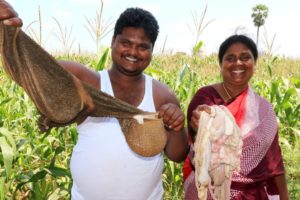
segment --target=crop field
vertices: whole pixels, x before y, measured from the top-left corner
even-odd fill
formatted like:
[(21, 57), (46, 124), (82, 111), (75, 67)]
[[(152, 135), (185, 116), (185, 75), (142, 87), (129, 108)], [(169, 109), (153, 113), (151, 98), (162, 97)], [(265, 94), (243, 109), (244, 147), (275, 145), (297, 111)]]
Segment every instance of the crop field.
[[(38, 114), (32, 102), (20, 87), (10, 80), (0, 66), (0, 196), (0, 200), (13, 199), (52, 199), (69, 199), (72, 182), (69, 169), (69, 162), (73, 147), (77, 140), (77, 133), (74, 125), (62, 128), (56, 128), (42, 135), (39, 131), (37, 124)], [(282, 149), (291, 199), (300, 199), (300, 78), (300, 60), (280, 57), (262, 56), (258, 62), (256, 72), (251, 81), (252, 88), (259, 94), (263, 96), (273, 104), (277, 117), (279, 126), (280, 144)], [(154, 55), (151, 65), (147, 68), (146, 73), (170, 86), (175, 92), (180, 101), (184, 113), (192, 97), (199, 87), (214, 83), (220, 80), (218, 63), (215, 55), (205, 56), (190, 56), (181, 54), (169, 55)], [(165, 164), (163, 176), (163, 183), (165, 190), (164, 199), (171, 200), (182, 199), (183, 193), (181, 165), (165, 159)], [(109, 50), (108, 48), (100, 59), (93, 56), (66, 55), (55, 55), (60, 59), (74, 60), (96, 70), (110, 67), (111, 63)]]

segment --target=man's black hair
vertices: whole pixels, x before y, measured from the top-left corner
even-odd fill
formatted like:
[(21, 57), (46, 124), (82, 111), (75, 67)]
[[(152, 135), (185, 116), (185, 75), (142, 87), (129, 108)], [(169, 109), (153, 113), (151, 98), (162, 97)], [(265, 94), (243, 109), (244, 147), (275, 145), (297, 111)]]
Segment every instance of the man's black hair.
[(149, 38), (153, 45), (154, 45), (158, 35), (159, 31), (159, 26), (157, 21), (153, 15), (150, 12), (140, 8), (127, 8), (120, 16), (115, 25), (113, 38), (114, 37), (118, 36), (117, 35), (122, 33), (123, 29), (127, 27), (142, 28), (144, 29), (145, 33)]

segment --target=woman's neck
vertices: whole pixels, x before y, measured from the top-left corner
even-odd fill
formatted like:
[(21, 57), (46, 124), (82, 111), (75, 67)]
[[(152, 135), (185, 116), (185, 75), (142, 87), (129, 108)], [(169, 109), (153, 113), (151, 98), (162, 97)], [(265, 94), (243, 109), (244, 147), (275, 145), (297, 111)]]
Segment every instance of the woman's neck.
[(227, 99), (232, 99), (239, 95), (240, 94), (245, 90), (248, 88), (248, 84), (246, 85), (242, 85), (234, 86), (223, 82), (219, 84), (221, 85), (224, 92), (227, 97)]

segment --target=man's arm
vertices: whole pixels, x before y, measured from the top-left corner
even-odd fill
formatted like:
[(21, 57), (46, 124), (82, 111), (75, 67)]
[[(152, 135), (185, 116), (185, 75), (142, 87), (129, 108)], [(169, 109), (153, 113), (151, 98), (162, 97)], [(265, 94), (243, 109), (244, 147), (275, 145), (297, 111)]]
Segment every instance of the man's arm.
[(83, 65), (79, 63), (69, 61), (65, 61), (59, 60), (58, 63), (67, 71), (75, 76), (80, 80), (94, 87), (99, 90), (100, 88), (100, 77), (99, 73), (95, 71), (90, 69)]
[(184, 114), (181, 109), (178, 101), (175, 95), (167, 86), (156, 81), (153, 81), (153, 89), (154, 99), (155, 105), (160, 117), (162, 117), (165, 125), (168, 137), (168, 140), (165, 148), (165, 152), (168, 158), (173, 161), (178, 162), (182, 162), (185, 158), (188, 152), (188, 146), (189, 148), (188, 142), (187, 135), (186, 131), (184, 127), (185, 119)]

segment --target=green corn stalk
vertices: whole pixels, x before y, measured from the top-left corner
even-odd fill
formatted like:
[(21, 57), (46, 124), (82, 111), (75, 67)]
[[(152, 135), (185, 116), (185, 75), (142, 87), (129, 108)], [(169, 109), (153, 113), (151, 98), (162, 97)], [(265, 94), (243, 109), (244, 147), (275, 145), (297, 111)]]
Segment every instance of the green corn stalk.
[(1, 152), (3, 159), (4, 166), (6, 171), (6, 178), (9, 178), (11, 171), (13, 160), (14, 157), (16, 153), (16, 145), (13, 137), (12, 136), (11, 132), (10, 132), (5, 128), (1, 127), (0, 130), (0, 144)]
[[(53, 129), (46, 134), (40, 134), (37, 127), (38, 114), (34, 106), (22, 89), (8, 79), (0, 66), (0, 127), (8, 131), (10, 136), (8, 137), (1, 132), (2, 142), (9, 146), (9, 151), (14, 152), (12, 161), (8, 160), (8, 164), (4, 166), (3, 157), (0, 156), (0, 199), (66, 199), (70, 198), (71, 181), (69, 169), (69, 162), (72, 149), (77, 140), (77, 133), (74, 126), (63, 128)], [(283, 154), (291, 199), (300, 199), (299, 177), (300, 152), (300, 124), (299, 120), (300, 116), (300, 65), (299, 61), (280, 58), (271, 63), (272, 77), (265, 73), (267, 68), (257, 68), (257, 72), (251, 82), (253, 89), (272, 103), (278, 119), (279, 127), (280, 142)], [(175, 91), (184, 112), (185, 112), (192, 97), (199, 88), (205, 85), (212, 84), (220, 80), (218, 62), (214, 55), (203, 58), (179, 55), (155, 55), (151, 64), (145, 72), (166, 84)], [(172, 199), (177, 200), (183, 198), (183, 191), (181, 165), (165, 159), (163, 176), (164, 194), (164, 199)], [(95, 61), (94, 57), (80, 55), (69, 58), (85, 63), (92, 63), (93, 68), (100, 70), (106, 67), (106, 64), (97, 64), (110, 62), (108, 51), (105, 58), (101, 59)]]
[(95, 71), (102, 71), (105, 67), (107, 64), (107, 62), (109, 58), (110, 48), (106, 48), (99, 61), (97, 64), (95, 69), (97, 70)]

